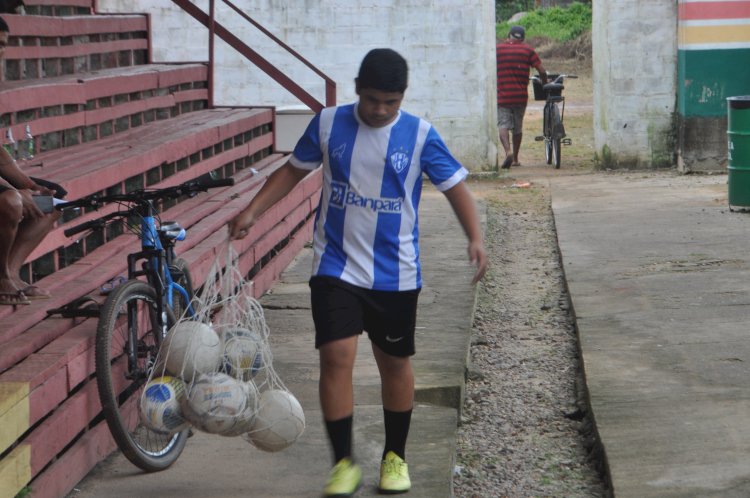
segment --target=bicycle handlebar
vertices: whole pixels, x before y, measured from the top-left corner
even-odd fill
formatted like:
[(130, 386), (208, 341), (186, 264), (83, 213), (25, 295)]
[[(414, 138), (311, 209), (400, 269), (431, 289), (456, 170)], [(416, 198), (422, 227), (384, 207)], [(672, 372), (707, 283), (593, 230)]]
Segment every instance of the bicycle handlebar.
[(123, 194), (101, 195), (96, 194), (56, 206), (58, 210), (83, 207), (97, 209), (104, 204), (116, 202), (125, 202), (142, 203), (153, 200), (160, 199), (172, 199), (180, 197), (184, 195), (193, 195), (199, 192), (204, 192), (211, 188), (214, 188), (234, 185), (234, 178), (216, 179), (212, 178), (209, 173), (195, 179), (175, 186), (151, 190), (141, 189)]
[(71, 228), (64, 230), (64, 236), (68, 237), (81, 232), (91, 229), (104, 227), (107, 221), (122, 214), (118, 210), (118, 212), (108, 214), (100, 218), (86, 222)]
[[(59, 210), (84, 207), (96, 209), (107, 203), (128, 202), (142, 205), (156, 199), (175, 199), (184, 195), (193, 196), (200, 192), (204, 192), (211, 188), (231, 186), (235, 183), (233, 178), (215, 179), (208, 173), (192, 180), (175, 186), (152, 190), (140, 189), (126, 194), (100, 195), (96, 194), (55, 206)], [(119, 217), (127, 216), (131, 210), (125, 211), (116, 211), (105, 215), (101, 217), (64, 230), (64, 236), (70, 236), (94, 228), (102, 228), (109, 220)]]

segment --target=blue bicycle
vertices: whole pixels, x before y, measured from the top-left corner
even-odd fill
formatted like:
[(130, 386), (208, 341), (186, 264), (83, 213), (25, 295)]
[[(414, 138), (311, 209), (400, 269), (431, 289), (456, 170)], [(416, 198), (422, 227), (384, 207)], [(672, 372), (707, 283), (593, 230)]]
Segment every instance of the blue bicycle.
[(198, 179), (172, 187), (103, 196), (96, 195), (64, 204), (60, 208), (83, 208), (96, 209), (105, 204), (116, 203), (124, 208), (63, 231), (67, 237), (88, 230), (104, 229), (116, 220), (124, 221), (128, 229), (138, 234), (141, 242), (141, 251), (127, 255), (128, 280), (111, 291), (99, 311), (95, 350), (96, 375), (100, 400), (106, 421), (117, 445), (132, 463), (147, 472), (161, 471), (177, 460), (185, 446), (189, 430), (168, 434), (155, 432), (139, 422), (139, 405), (142, 390), (155, 366), (159, 349), (169, 329), (184, 312), (192, 314), (191, 303), (194, 293), (189, 268), (183, 259), (175, 257), (174, 245), (185, 238), (186, 232), (177, 222), (159, 222), (158, 202), (197, 194), (210, 188), (234, 185), (234, 179), (215, 179), (205, 175)]

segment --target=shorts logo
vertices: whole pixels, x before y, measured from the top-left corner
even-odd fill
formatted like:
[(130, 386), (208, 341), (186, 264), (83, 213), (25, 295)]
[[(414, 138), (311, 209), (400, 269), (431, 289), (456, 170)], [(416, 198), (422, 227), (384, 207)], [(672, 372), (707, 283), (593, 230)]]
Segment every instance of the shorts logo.
[(397, 173), (401, 173), (409, 164), (409, 157), (406, 152), (400, 151), (395, 151), (390, 156), (390, 162), (392, 166)]
[(396, 343), (400, 341), (405, 337), (401, 336), (403, 337), (392, 338), (389, 334), (388, 336), (387, 334), (385, 338), (387, 342), (392, 343)]
[(359, 195), (349, 189), (347, 183), (336, 181), (331, 181), (331, 192), (329, 200), (329, 206), (334, 208), (343, 209), (347, 206), (351, 206), (367, 208), (379, 213), (401, 214), (403, 202), (403, 198), (369, 198)]

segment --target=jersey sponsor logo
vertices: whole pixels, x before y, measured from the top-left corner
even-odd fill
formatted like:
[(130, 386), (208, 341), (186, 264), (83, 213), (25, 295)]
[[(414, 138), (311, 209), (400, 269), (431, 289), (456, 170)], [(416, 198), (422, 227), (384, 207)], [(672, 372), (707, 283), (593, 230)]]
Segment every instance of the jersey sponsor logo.
[(370, 198), (359, 195), (348, 188), (348, 184), (332, 180), (331, 185), (332, 189), (329, 201), (329, 205), (336, 208), (343, 209), (347, 206), (353, 206), (367, 208), (379, 213), (401, 214), (404, 198)]
[(401, 173), (409, 164), (409, 155), (402, 151), (395, 151), (390, 156), (390, 162), (392, 166), (397, 173)]

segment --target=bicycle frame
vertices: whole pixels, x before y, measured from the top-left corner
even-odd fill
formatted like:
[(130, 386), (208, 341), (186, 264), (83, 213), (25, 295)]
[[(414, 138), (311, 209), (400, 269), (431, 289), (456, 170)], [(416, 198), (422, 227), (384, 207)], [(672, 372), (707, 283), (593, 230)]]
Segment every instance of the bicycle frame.
[[(141, 251), (128, 255), (128, 280), (144, 275), (149, 283), (156, 291), (157, 295), (162, 297), (160, 301), (161, 309), (157, 310), (162, 318), (163, 337), (167, 335), (167, 321), (164, 312), (166, 304), (170, 309), (174, 307), (174, 292), (179, 292), (188, 304), (188, 312), (191, 316), (195, 315), (187, 290), (175, 281), (169, 268), (174, 258), (174, 245), (173, 240), (184, 240), (184, 229), (176, 239), (162, 238), (156, 226), (155, 209), (151, 200), (144, 207), (137, 212), (141, 219)], [(144, 260), (143, 269), (138, 271), (136, 264), (139, 260)]]
[[(133, 418), (133, 405), (156, 364), (161, 347), (170, 326), (175, 324), (183, 312), (195, 316), (190, 299), (193, 291), (187, 262), (175, 256), (175, 243), (185, 238), (185, 231), (177, 222), (160, 222), (157, 201), (191, 197), (212, 188), (235, 185), (232, 178), (215, 178), (211, 173), (178, 185), (154, 189), (141, 189), (122, 194), (102, 195), (97, 194), (64, 204), (64, 208), (86, 208), (95, 210), (106, 204), (117, 204), (121, 208), (63, 231), (67, 237), (92, 229), (106, 229), (110, 220), (123, 220), (131, 228), (139, 228), (140, 251), (127, 255), (128, 280), (110, 294), (97, 311), (98, 318), (95, 355), (97, 387), (104, 417), (118, 446), (132, 463), (149, 473), (162, 470), (173, 464), (184, 448), (188, 434), (185, 430), (168, 435), (147, 428), (142, 432), (138, 414)], [(123, 370), (121, 362), (127, 363), (127, 370)]]

